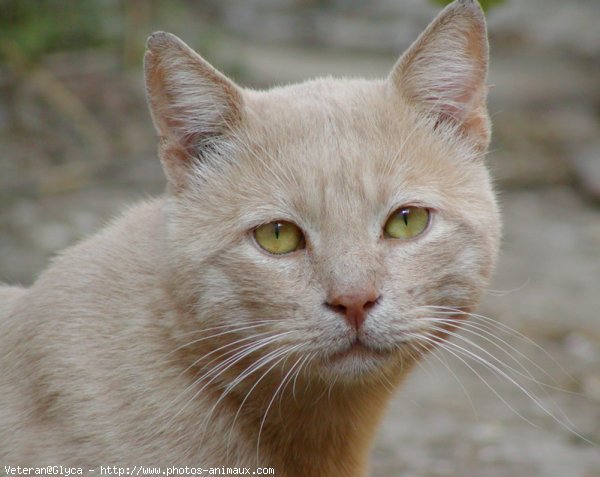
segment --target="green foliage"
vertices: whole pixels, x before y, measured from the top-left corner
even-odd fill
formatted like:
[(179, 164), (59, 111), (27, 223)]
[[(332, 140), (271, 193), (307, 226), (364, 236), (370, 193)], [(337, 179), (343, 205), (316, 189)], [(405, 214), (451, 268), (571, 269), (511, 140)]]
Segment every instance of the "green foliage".
[[(500, 5), (506, 2), (504, 1), (506, 0), (479, 0), (479, 2), (483, 10), (487, 12), (490, 8)], [(440, 5), (446, 5), (452, 2), (454, 0), (430, 0), (434, 3)]]
[[(76, 49), (98, 45), (104, 43), (105, 39), (100, 3), (92, 0), (0, 0), (0, 44), (18, 49), (20, 53), (31, 61), (35, 61), (45, 53), (61, 50)], [(0, 47), (0, 58), (3, 51)]]

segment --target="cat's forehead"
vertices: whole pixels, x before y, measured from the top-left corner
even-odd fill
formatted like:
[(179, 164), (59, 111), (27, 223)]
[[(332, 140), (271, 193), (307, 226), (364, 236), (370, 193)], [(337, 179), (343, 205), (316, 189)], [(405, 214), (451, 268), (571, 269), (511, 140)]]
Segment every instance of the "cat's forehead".
[(281, 139), (293, 139), (305, 134), (314, 134), (331, 133), (334, 128), (343, 133), (354, 127), (367, 128), (378, 128), (380, 119), (387, 114), (386, 102), (394, 99), (386, 82), (377, 81), (323, 78), (277, 88), (266, 91), (251, 91), (246, 95), (249, 126), (266, 126), (282, 135)]
[(443, 199), (440, 184), (445, 182), (451, 190), (452, 183), (464, 179), (463, 165), (472, 166), (460, 158), (461, 151), (446, 143), (423, 124), (418, 115), (381, 81), (322, 79), (263, 92), (249, 92), (247, 106), (246, 151), (241, 152), (241, 166), (248, 175), (263, 182), (271, 197), (278, 203), (289, 201), (293, 206), (313, 215), (341, 216), (350, 214), (372, 216), (374, 211), (394, 202), (426, 201), (435, 204)]
[(343, 185), (346, 180), (354, 180), (352, 172), (359, 171), (365, 179), (377, 173), (402, 145), (402, 130), (408, 135), (409, 123), (397, 113), (390, 114), (390, 94), (383, 82), (360, 80), (337, 80), (327, 78), (249, 95), (246, 120), (248, 130), (246, 135), (260, 150), (265, 160), (277, 162), (278, 168), (283, 168), (298, 180), (306, 180)]

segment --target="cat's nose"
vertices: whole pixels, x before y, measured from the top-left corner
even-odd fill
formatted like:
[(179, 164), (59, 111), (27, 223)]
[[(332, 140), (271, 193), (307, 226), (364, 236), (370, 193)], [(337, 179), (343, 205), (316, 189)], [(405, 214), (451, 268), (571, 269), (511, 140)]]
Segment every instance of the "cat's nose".
[(367, 312), (378, 303), (380, 296), (374, 288), (371, 287), (363, 290), (351, 293), (338, 295), (334, 296), (325, 303), (327, 307), (343, 315), (349, 325), (358, 330), (363, 324), (367, 317)]

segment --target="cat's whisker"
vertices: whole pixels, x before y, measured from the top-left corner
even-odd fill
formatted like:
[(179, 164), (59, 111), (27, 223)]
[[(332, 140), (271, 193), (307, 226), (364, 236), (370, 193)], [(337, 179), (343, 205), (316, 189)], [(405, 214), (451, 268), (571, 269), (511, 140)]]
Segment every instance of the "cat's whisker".
[[(181, 372), (179, 376), (183, 375), (196, 366), (202, 361), (224, 349), (228, 348), (237, 344), (255, 340), (264, 336), (272, 336), (272, 332), (268, 331), (252, 335), (241, 338), (232, 342), (229, 342), (211, 351), (206, 354), (199, 357), (193, 362), (185, 369)], [(228, 351), (220, 355), (217, 355), (210, 361), (206, 363), (203, 367), (203, 369), (208, 367), (214, 362), (219, 360), (223, 356), (230, 352)]]
[[(459, 377), (456, 373), (451, 367), (442, 353), (441, 357), (437, 352), (429, 353), (438, 360), (449, 372), (454, 378), (458, 384), (468, 401), (471, 407), (476, 414), (477, 412), (476, 407), (470, 394)], [(421, 347), (424, 352), (427, 352), (427, 349), (424, 344), (420, 342), (416, 342), (415, 344)], [(420, 360), (416, 362), (420, 363)]]
[[(451, 341), (446, 341), (440, 342), (437, 340), (428, 339), (435, 343), (445, 350), (458, 357), (450, 348), (463, 355), (471, 358), (480, 363), (498, 375), (506, 379), (515, 386), (525, 395), (541, 410), (563, 428), (579, 438), (590, 444), (594, 444), (588, 439), (579, 433), (567, 418), (567, 422), (557, 417), (554, 413), (541, 403), (538, 397), (533, 394), (517, 381), (500, 368), (488, 360)], [(529, 420), (523, 417), (521, 414), (517, 413), (521, 417), (527, 422), (539, 428)], [(494, 393), (498, 396), (500, 395), (494, 389)], [(492, 389), (486, 381), (486, 385)], [(564, 415), (561, 409), (559, 412)]]
[[(229, 445), (231, 438), (231, 434), (234, 428), (237, 420), (244, 405), (252, 392), (265, 376), (276, 366), (283, 360), (289, 358), (290, 353), (302, 345), (294, 345), (276, 349), (264, 356), (244, 370), (234, 381), (227, 386), (220, 396), (219, 401), (223, 398), (236, 386), (249, 376), (263, 367), (268, 365), (273, 361), (277, 360), (252, 386), (243, 399), (233, 419), (227, 442), (226, 453), (228, 456)], [(210, 411), (209, 416), (213, 413), (216, 408), (217, 402)]]
[[(259, 459), (260, 447), (260, 442), (262, 431), (266, 421), (269, 411), (278, 394), (283, 387), (293, 370), (300, 360), (300, 357), (294, 365), (287, 373), (276, 389), (271, 399), (268, 404), (261, 421), (259, 428), (257, 439), (257, 463), (261, 462)], [(289, 352), (292, 352), (300, 348), (303, 345), (298, 345), (292, 348)], [(267, 372), (270, 371), (271, 367)], [(287, 356), (286, 358), (286, 359), (290, 356)]]
[(331, 394), (338, 379), (338, 375), (335, 375), (333, 380), (329, 383), (327, 395), (328, 402), (331, 403)]
[(532, 279), (528, 278), (523, 282), (523, 284), (517, 287), (509, 289), (503, 290), (487, 289), (487, 293), (493, 296), (506, 296), (513, 293), (520, 291), (524, 289), (530, 284), (531, 280)]
[[(412, 341), (407, 341), (409, 342), (397, 343), (393, 346), (399, 353), (400, 366), (401, 372), (405, 372), (404, 368), (405, 362), (404, 358), (406, 354), (407, 355), (411, 364), (415, 364), (422, 370), (427, 373), (431, 380), (433, 376), (431, 369), (425, 367), (421, 351), (414, 346), (416, 342)], [(430, 366), (429, 362), (427, 365)]]
[[(492, 385), (457, 352), (448, 347), (448, 342), (446, 342), (431, 338), (431, 334), (427, 333), (428, 336), (421, 334), (412, 335), (412, 337), (418, 340), (425, 341), (432, 345), (432, 349), (434, 350), (439, 347), (452, 355), (460, 361), (483, 382), (490, 391), (497, 397), (515, 414), (533, 427), (538, 428), (539, 427), (516, 410)], [(476, 358), (476, 355), (466, 355), (469, 357)], [(476, 363), (479, 360), (475, 359)]]
[[(304, 365), (310, 358), (311, 360), (312, 353), (305, 355), (300, 364), (296, 369), (293, 376), (290, 379), (281, 392), (279, 396), (279, 407), (281, 410), (281, 402), (286, 389), (289, 384), (295, 384), (296, 380), (301, 372)], [(297, 405), (295, 390), (292, 385), (292, 397)]]
[(431, 381), (435, 381), (435, 378), (429, 362), (421, 359), (423, 353), (413, 345), (421, 343), (410, 342), (396, 345), (397, 349), (407, 353), (412, 362), (416, 363), (417, 366), (426, 373)]
[[(184, 395), (195, 387), (200, 382), (207, 377), (216, 373), (216, 377), (207, 384), (209, 384), (220, 375), (232, 366), (238, 361), (248, 356), (253, 352), (271, 343), (277, 339), (279, 335), (262, 338), (261, 340), (238, 346), (231, 350), (228, 350), (216, 356), (202, 367), (201, 370), (210, 369), (206, 373), (196, 378), (181, 391), (165, 408), (165, 412)], [(185, 371), (189, 370), (194, 365), (198, 363), (200, 359), (205, 358), (209, 355), (229, 346), (233, 346), (237, 342), (233, 342), (219, 348), (196, 360), (192, 365), (188, 366)], [(213, 368), (209, 368), (212, 363), (223, 358), (228, 355), (232, 355)], [(196, 398), (204, 388), (203, 386), (193, 397), (190, 402)], [(257, 336), (252, 336), (238, 342), (257, 338)], [(182, 371), (179, 376), (183, 375)]]
[(252, 322), (246, 323), (225, 323), (217, 326), (213, 326), (206, 328), (199, 328), (195, 330), (177, 334), (178, 337), (189, 336), (187, 335), (195, 334), (204, 333), (208, 331), (212, 331), (231, 328), (237, 326), (241, 325), (245, 327), (249, 325), (260, 325), (269, 324), (274, 322), (274, 320), (268, 320), (252, 320)]
[[(169, 357), (173, 355), (178, 351), (197, 343), (229, 334), (232, 334), (251, 329), (258, 328), (267, 324), (274, 323), (270, 320), (262, 320), (260, 321), (256, 321), (251, 324), (239, 327), (237, 324), (225, 324), (220, 326), (216, 326), (208, 328), (200, 329), (180, 334), (179, 336), (184, 336), (186, 335), (204, 333), (210, 331), (214, 331), (234, 327), (234, 328), (218, 333), (200, 338), (200, 339), (193, 340), (179, 346), (165, 354), (163, 358), (164, 362), (168, 362)], [(180, 374), (183, 374), (187, 371), (198, 363), (196, 362)], [(205, 358), (206, 354), (202, 357)]]
[[(276, 359), (283, 354), (285, 355), (289, 350), (289, 346), (281, 348), (277, 348), (271, 351), (250, 365), (231, 383), (223, 390), (219, 398), (208, 413), (202, 425), (197, 428), (199, 429), (206, 429), (215, 411), (222, 400), (242, 381), (252, 373)], [(222, 370), (199, 390), (192, 399), (193, 400), (197, 395), (220, 375), (224, 370)], [(234, 362), (229, 366), (226, 369), (234, 365), (250, 353), (247, 353), (239, 359)], [(255, 385), (251, 388), (254, 389)], [(277, 361), (277, 364), (281, 361)]]
[[(539, 385), (559, 390), (560, 388), (542, 382), (534, 378), (525, 365), (498, 343), (483, 334), (487, 330), (478, 330), (470, 329), (466, 326), (461, 331), (470, 333), (490, 343), (503, 352), (509, 358), (517, 364), (523, 371), (522, 372), (505, 363), (485, 349), (466, 337), (460, 334), (442, 327), (433, 326), (432, 329), (459, 338), (495, 360), (518, 375)], [(552, 379), (551, 375), (525, 355), (509, 344), (498, 337), (491, 335), (502, 343), (511, 348), (513, 352), (517, 353), (524, 359), (529, 362), (539, 370)], [(422, 321), (434, 322), (440, 324), (448, 324), (455, 325), (456, 323), (451, 320), (441, 320), (433, 318), (423, 318)]]
[[(168, 353), (165, 357), (175, 353), (180, 350), (193, 345), (201, 342), (230, 334), (236, 333), (250, 329), (254, 329), (265, 325), (267, 323), (253, 324), (228, 330), (207, 336), (202, 337), (185, 343), (177, 347)], [(198, 330), (198, 333), (211, 330), (211, 328), (204, 330)], [(215, 329), (224, 328), (222, 327), (215, 327)]]
[[(527, 380), (536, 384), (544, 395), (545, 398), (550, 400), (567, 424), (574, 428), (576, 427), (570, 420), (568, 416), (564, 412), (555, 402), (548, 393), (548, 389), (550, 389), (565, 393), (576, 394), (557, 386), (553, 386), (535, 379), (526, 367), (518, 360), (496, 343), (488, 339), (488, 341), (495, 345), (518, 364), (524, 371), (526, 375), (508, 365), (495, 356), (465, 337), (457, 333), (452, 332), (448, 332), (450, 336), (454, 336), (481, 351), (503, 367), (513, 372), (519, 376)], [(433, 327), (437, 331), (445, 332), (443, 328)], [(534, 361), (528, 360), (533, 364), (535, 365)], [(538, 369), (542, 369), (539, 365)]]
[[(224, 362), (213, 368), (208, 372), (198, 378), (197, 381), (200, 381), (208, 377), (213, 376), (208, 384), (214, 381), (215, 378), (219, 376), (242, 359), (256, 351), (265, 347), (266, 346), (275, 342), (281, 337), (279, 335), (266, 338), (256, 343), (253, 343), (243, 350), (228, 358)], [(233, 388), (237, 383), (234, 381), (227, 386)], [(217, 375), (213, 375), (215, 371), (219, 371)], [(267, 356), (264, 356), (260, 359), (264, 359)]]
[[(196, 378), (193, 382), (186, 386), (177, 396), (164, 406), (163, 410), (157, 413), (157, 419), (165, 415), (179, 399), (181, 399), (187, 392), (191, 390), (200, 382), (201, 378)], [(240, 354), (254, 346), (254, 342), (246, 345), (240, 346), (234, 349), (220, 355), (217, 359), (229, 353), (238, 353), (232, 358), (237, 358)], [(177, 414), (171, 417), (164, 427), (166, 428), (172, 421), (176, 418)], [(217, 370), (216, 368), (211, 370), (212, 373)]]
[[(254, 384), (243, 399), (233, 420), (232, 429), (243, 406), (250, 395), (255, 388), (270, 371), (282, 361), (288, 357), (289, 353), (300, 347), (302, 345), (294, 345), (276, 349), (261, 358), (253, 363), (247, 368), (225, 388), (220, 397), (208, 414), (208, 418), (210, 418), (217, 406), (226, 395), (240, 383), (249, 376), (264, 366), (279, 358)], [(210, 419), (205, 419), (205, 425), (207, 425)]]
[(388, 392), (392, 393), (394, 392), (394, 388), (393, 384), (389, 381), (388, 377), (384, 374), (380, 374), (378, 377), (378, 380), (382, 385)]
[(527, 368), (509, 353), (496, 343), (490, 340), (490, 342), (497, 345), (501, 350), (521, 367), (525, 372), (520, 371), (512, 366), (506, 363), (473, 341), (466, 337), (442, 327), (432, 326), (431, 329), (443, 333), (461, 340), (484, 354), (504, 368), (514, 373), (522, 378), (532, 382), (541, 387), (551, 386), (534, 378)]
[(256, 369), (259, 369), (270, 356), (272, 354), (277, 352), (279, 350), (274, 350), (264, 356), (259, 360), (251, 364), (243, 371), (226, 387), (225, 391), (228, 392), (235, 387), (250, 375), (255, 372)]
[[(582, 394), (574, 391), (571, 391), (560, 386), (556, 378), (524, 353), (514, 346), (493, 332), (494, 328), (484, 323), (480, 323), (464, 321), (460, 323), (460, 328), (462, 332), (470, 333), (482, 339), (491, 343), (509, 357), (513, 361), (519, 365), (523, 370), (531, 376), (530, 372), (520, 359), (517, 359), (512, 353), (519, 356), (523, 360), (532, 366), (555, 384), (540, 382), (538, 384), (546, 388), (577, 396), (582, 396)], [(450, 319), (443, 319), (435, 318), (435, 321), (448, 323), (454, 321)], [(510, 351), (504, 349), (501, 345), (506, 346)], [(572, 380), (575, 379), (571, 377), (568, 379)]]
[[(521, 377), (534, 383), (540, 385), (544, 384), (532, 377), (531, 374), (528, 375), (521, 372), (503, 361), (469, 339), (455, 332), (449, 331), (444, 328), (433, 326), (431, 329), (438, 332), (445, 333), (452, 337), (454, 337), (463, 341), (469, 345), (475, 348), (493, 361), (489, 361), (485, 358), (452, 341), (447, 341), (446, 343), (457, 348), (466, 353), (470, 354), (478, 359), (483, 364), (487, 366), (491, 369), (501, 373), (505, 373), (501, 369), (496, 367), (493, 363), (495, 362), (503, 368), (516, 374)], [(508, 378), (510, 375), (500, 374), (504, 377)], [(517, 384), (516, 380), (513, 384)], [(523, 388), (522, 391), (526, 391)]]
[[(226, 396), (242, 381), (256, 370), (268, 364), (286, 352), (289, 347), (277, 348), (271, 351), (259, 359), (239, 374), (244, 376), (242, 379), (236, 378), (236, 383), (231, 383), (224, 388), (219, 397), (207, 414), (202, 424), (197, 429), (206, 430), (215, 411)], [(253, 366), (255, 366), (255, 370), (244, 375), (248, 369)], [(231, 428), (234, 429), (235, 417)], [(201, 436), (201, 443), (203, 439)]]
[(302, 368), (313, 360), (315, 356), (315, 353), (310, 353), (312, 354), (307, 355), (307, 357), (303, 362), (295, 376), (293, 382), (292, 388), (292, 392), (293, 398), (297, 405), (296, 390), (296, 386), (297, 380), (301, 372)]
[(299, 369), (302, 363), (307, 357), (307, 355), (303, 356), (300, 356), (295, 363), (294, 362), (293, 368), (295, 368), (293, 373), (287, 381), (286, 381), (284, 386), (279, 395), (279, 400), (278, 404), (280, 412), (281, 412), (281, 410), (282, 400), (285, 393), (288, 385), (291, 383)]
[(329, 388), (329, 386), (324, 386), (323, 389), (314, 400), (314, 405), (318, 404), (321, 399), (328, 394)]
[[(294, 382), (294, 387), (292, 392), (295, 400), (295, 382), (303, 367), (307, 362), (311, 360), (314, 355), (312, 353), (298, 359), (294, 365), (294, 368), (300, 360), (302, 360), (300, 364), (296, 369), (295, 373), (290, 378), (280, 394), (280, 400), (281, 402), (281, 397), (287, 385), (292, 380), (291, 378), (293, 377)], [(226, 451), (226, 455), (229, 456), (229, 450), (231, 438), (231, 434), (238, 417), (246, 400), (250, 396), (247, 394), (242, 402), (239, 407), (234, 418), (228, 438), (227, 442)], [(263, 363), (266, 365), (267, 363)]]
[(208, 372), (197, 378), (188, 386), (170, 403), (169, 407), (190, 389), (210, 376), (212, 378), (202, 386), (170, 419), (169, 422), (170, 424), (191, 402), (197, 398), (197, 396), (221, 375), (240, 361), (251, 354), (269, 345), (285, 335), (287, 335), (292, 332), (282, 332), (282, 333), (262, 339), (255, 343), (250, 344), (237, 353), (215, 367)]
[(531, 338), (506, 324), (484, 315), (468, 312), (455, 308), (444, 306), (438, 306), (430, 305), (428, 306), (422, 306), (419, 308), (433, 309), (437, 309), (436, 314), (459, 315), (467, 316), (475, 321), (480, 320), (489, 325), (505, 332), (527, 343), (543, 353), (545, 357), (552, 361), (568, 379), (575, 380), (553, 356), (545, 349)]

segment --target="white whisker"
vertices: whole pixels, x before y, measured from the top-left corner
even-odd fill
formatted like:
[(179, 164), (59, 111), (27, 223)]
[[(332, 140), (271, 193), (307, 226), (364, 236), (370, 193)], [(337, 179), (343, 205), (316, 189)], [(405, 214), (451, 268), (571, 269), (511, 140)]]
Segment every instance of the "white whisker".
[[(454, 378), (459, 385), (462, 391), (469, 402), (472, 409), (477, 415), (477, 411), (471, 396), (459, 377), (449, 364), (445, 358), (444, 355), (440, 356), (434, 352), (430, 354), (435, 357), (449, 372)], [(427, 351), (427, 348), (421, 343), (417, 341), (417, 345), (421, 346), (424, 351)]]
[(420, 308), (438, 310), (436, 314), (459, 315), (466, 316), (476, 320), (480, 320), (489, 325), (500, 329), (513, 336), (529, 344), (541, 352), (558, 367), (565, 376), (571, 380), (575, 380), (549, 352), (531, 338), (506, 324), (480, 314), (472, 313), (455, 308), (444, 306), (423, 306)]
[[(579, 438), (591, 444), (593, 443), (579, 433), (568, 419), (564, 420), (557, 417), (552, 411), (542, 404), (538, 397), (532, 393), (508, 374), (501, 368), (483, 357), (451, 341), (445, 341), (441, 342), (430, 338), (423, 337), (423, 338), (435, 343), (458, 358), (457, 353), (469, 357), (482, 364), (493, 372), (507, 380), (514, 385), (536, 405), (542, 411), (562, 427)], [(482, 380), (494, 393), (518, 415), (533, 426), (538, 427), (519, 413), (511, 406), (477, 373)], [(508, 367), (512, 371), (530, 380), (530, 378), (498, 360), (495, 356), (478, 347), (481, 351), (490, 356), (504, 367)], [(447, 332), (447, 330), (439, 329), (439, 331)], [(476, 371), (470, 366), (468, 367), (474, 372)], [(462, 358), (463, 363), (467, 364)], [(560, 413), (564, 415), (561, 409)], [(453, 334), (459, 337), (460, 335)]]
[(212, 376), (205, 384), (201, 386), (189, 400), (172, 416), (168, 422), (169, 424), (193, 401), (212, 383), (225, 372), (241, 360), (255, 352), (273, 343), (283, 336), (292, 333), (289, 331), (265, 338), (249, 345), (217, 366), (211, 369), (203, 375), (195, 379), (193, 383), (189, 386), (174, 400), (169, 404), (169, 408), (175, 402), (193, 386), (199, 383), (206, 378)]
[[(424, 340), (437, 347), (445, 350), (458, 359), (474, 373), (502, 402), (514, 413), (526, 422), (536, 428), (540, 428), (539, 427), (520, 413), (503, 397), (497, 392), (495, 388), (488, 383), (487, 380), (464, 359), (460, 356), (458, 352), (448, 348), (448, 342), (442, 342), (423, 335), (412, 335), (412, 337), (418, 340)], [(466, 354), (471, 358), (475, 357), (475, 361), (478, 362), (476, 355), (472, 355)]]
[[(300, 357), (287, 373), (276, 389), (271, 399), (268, 404), (261, 421), (257, 438), (257, 462), (260, 463), (259, 457), (260, 447), (260, 442), (262, 431), (268, 415), (270, 409), (277, 395), (282, 388), (293, 371), (294, 367), (300, 362)], [(290, 350), (288, 351), (293, 352), (303, 345), (298, 345)]]

